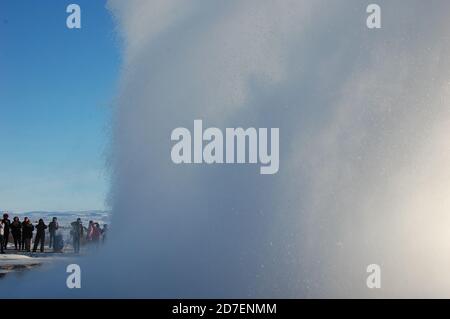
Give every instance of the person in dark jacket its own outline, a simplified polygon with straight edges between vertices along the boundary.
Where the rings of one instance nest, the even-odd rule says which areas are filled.
[[[22,237],[21,234],[22,225],[18,217],[14,217],[13,221],[10,225],[11,232],[13,237],[15,248],[15,250],[17,250],[21,248]]]
[[[80,243],[82,236],[83,238],[84,230],[81,219],[79,218],[78,217],[77,221],[71,223],[72,228],[71,233],[73,241],[73,248],[75,253],[79,253],[80,247]]]
[[[10,223],[9,216],[6,212],[5,214],[3,214],[4,232],[3,248],[6,249],[7,249],[7,244],[9,239],[10,227]]]
[[[36,252],[37,248],[40,242],[40,252],[44,252],[45,234],[45,229],[47,229],[47,224],[46,226],[43,220],[44,219],[39,219],[38,225],[36,227],[37,230],[34,242],[33,252]]]
[[[31,240],[33,235],[34,227],[31,223],[28,217],[25,217],[23,222],[22,225],[22,237],[24,242],[25,250],[28,252],[32,251],[31,250]]]
[[[52,222],[50,222],[48,228],[49,226],[49,236],[50,234],[49,248],[52,248],[53,243],[54,245],[56,232],[58,230],[59,226],[57,221],[57,217],[53,217]]]
[[[3,221],[4,220],[0,220],[0,253],[3,254],[4,254],[3,244],[4,238],[4,233],[5,225]]]

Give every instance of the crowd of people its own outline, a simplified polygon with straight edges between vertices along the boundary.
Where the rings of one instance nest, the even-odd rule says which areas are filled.
[[[11,236],[16,251],[23,250],[21,251],[31,252],[33,234],[35,230],[33,252],[36,252],[39,246],[40,252],[44,252],[45,240],[47,231],[49,235],[49,242],[48,247],[56,252],[62,252],[64,245],[63,234],[59,231],[60,227],[58,223],[57,217],[53,217],[51,222],[46,226],[43,219],[39,219],[38,223],[34,226],[28,217],[24,217],[23,221],[20,221],[19,217],[14,217],[12,223],[9,218],[9,215],[5,213],[0,221],[0,253],[4,254]],[[81,244],[86,242],[98,245],[101,241],[105,241],[108,229],[108,225],[104,224],[102,229],[99,224],[90,220],[88,227],[84,227],[80,218],[70,224],[70,235],[74,252],[79,253]]]
[[[70,233],[72,238],[73,248],[75,253],[79,253],[81,244],[84,238],[86,239],[86,242],[91,243],[97,246],[101,241],[105,241],[107,235],[108,229],[108,225],[106,224],[103,225],[103,228],[100,227],[99,223],[93,221],[89,221],[89,225],[88,225],[87,229],[84,227],[80,218],[79,217],[76,221],[71,223],[71,231]],[[86,232],[86,236],[84,235]]]

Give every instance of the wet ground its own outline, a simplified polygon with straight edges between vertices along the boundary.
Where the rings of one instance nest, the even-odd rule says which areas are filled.
[[[21,272],[25,271],[48,264],[57,260],[66,259],[72,259],[80,255],[74,253],[73,249],[69,248],[65,249],[63,253],[57,253],[46,247],[46,251],[42,253],[40,252],[35,252],[17,251],[12,248],[5,250],[5,254],[0,254],[0,278],[4,278],[7,274]]]

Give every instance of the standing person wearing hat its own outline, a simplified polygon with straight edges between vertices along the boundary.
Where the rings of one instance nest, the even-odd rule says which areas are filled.
[[[46,226],[43,220],[44,219],[39,219],[38,225],[36,227],[37,230],[34,243],[33,252],[36,252],[39,244],[40,242],[40,252],[44,252],[45,234],[45,229],[47,229],[47,224]]]
[[[23,222],[22,225],[22,240],[24,241],[25,249],[28,252],[32,251],[31,250],[31,240],[33,235],[34,227],[30,221],[28,217],[25,217]]]

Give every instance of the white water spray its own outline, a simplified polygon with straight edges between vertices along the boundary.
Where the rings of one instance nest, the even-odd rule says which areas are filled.
[[[111,195],[114,212],[111,244],[100,258],[83,266],[88,268],[79,296],[154,297],[409,297],[450,296],[450,217],[450,144],[449,140],[450,4],[446,1],[378,1],[383,13],[383,27],[377,31],[366,28],[366,5],[360,1],[166,1],[127,1],[111,0],[109,5],[125,43],[125,59],[116,115],[113,154],[114,183]],[[280,127],[280,170],[275,176],[256,175],[252,166],[176,166],[170,159],[170,132],[175,127],[186,127],[199,117],[216,127]],[[366,265],[378,263],[382,271],[382,290],[369,290],[366,286]]]

